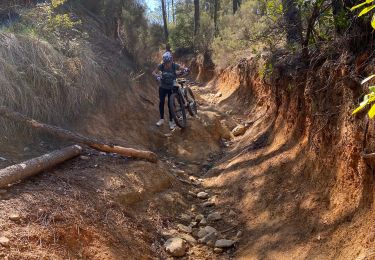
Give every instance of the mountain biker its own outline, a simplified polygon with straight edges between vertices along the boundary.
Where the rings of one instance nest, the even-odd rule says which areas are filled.
[[[169,104],[170,97],[176,84],[177,75],[180,74],[188,72],[188,68],[184,68],[180,65],[173,62],[173,58],[170,52],[165,52],[162,58],[162,62],[152,73],[160,83],[159,92],[159,104],[160,120],[156,124],[159,128],[164,122],[164,110],[165,98],[168,97],[168,104]],[[173,120],[171,112],[168,105],[169,112],[169,126],[172,131],[176,126],[175,122]]]

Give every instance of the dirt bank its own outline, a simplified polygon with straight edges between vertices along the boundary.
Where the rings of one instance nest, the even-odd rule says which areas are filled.
[[[363,64],[351,65],[348,61],[354,57],[336,54],[335,59],[327,57],[319,57],[319,63],[314,67],[297,69],[285,66],[292,63],[284,60],[274,65],[273,70],[268,72],[263,80],[259,73],[262,68],[255,59],[244,60],[236,66],[226,69],[212,84],[220,94],[214,101],[226,109],[232,104],[246,104],[235,108],[238,121],[249,124],[245,137],[239,138],[227,155],[208,174],[207,187],[215,188],[221,194],[225,205],[235,205],[241,213],[245,236],[240,244],[237,257],[245,259],[299,259],[306,258],[351,259],[371,253],[374,223],[371,219],[373,215],[373,177],[371,165],[367,165],[360,157],[363,146],[366,121],[363,116],[356,118],[350,114],[363,90],[355,73],[360,65],[365,74],[371,67],[371,60]],[[373,148],[373,142],[368,140],[365,146],[370,152]],[[373,129],[371,123],[367,136],[372,135]]]

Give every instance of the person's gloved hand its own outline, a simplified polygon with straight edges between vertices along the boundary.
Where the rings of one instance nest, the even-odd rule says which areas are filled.
[[[161,80],[161,76],[157,76],[156,79],[159,83]]]

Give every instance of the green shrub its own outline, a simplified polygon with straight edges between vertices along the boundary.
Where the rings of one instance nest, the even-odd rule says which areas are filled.
[[[211,49],[212,42],[214,38],[214,26],[213,21],[210,16],[206,13],[202,13],[200,19],[200,29],[198,34],[196,38],[194,39],[195,43],[195,48],[201,52],[204,53]]]
[[[193,23],[194,25],[193,16],[189,13],[179,13],[177,16],[177,21],[176,25],[171,24],[170,29],[170,43],[172,48],[176,50],[179,49],[188,49],[193,47],[194,43],[193,35],[194,33],[194,28]]]
[[[234,15],[227,15],[222,17],[219,26],[220,29],[219,34],[213,41],[212,47],[213,51],[213,57],[215,64],[222,68],[236,62],[241,58],[252,53],[257,54],[265,50],[272,50],[278,47],[283,41],[281,34],[280,26],[278,22],[282,15],[281,8],[281,4],[277,1],[267,2],[267,5],[261,5],[259,1],[251,0],[243,3],[240,10]]]

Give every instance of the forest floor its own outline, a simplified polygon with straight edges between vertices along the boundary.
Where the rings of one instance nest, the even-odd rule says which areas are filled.
[[[160,162],[156,164],[128,159],[115,155],[86,150],[83,155],[47,172],[1,191],[0,210],[0,259],[166,259],[170,257],[165,248],[165,242],[171,238],[184,240],[181,246],[177,242],[174,254],[184,255],[182,259],[303,259],[307,258],[326,259],[340,258],[353,259],[361,252],[361,248],[350,246],[346,231],[339,231],[338,225],[351,225],[344,220],[337,224],[330,222],[329,211],[324,215],[328,203],[319,191],[313,191],[314,183],[306,183],[299,173],[310,165],[304,163],[306,139],[290,140],[281,129],[270,141],[271,129],[274,125],[273,117],[264,116],[264,112],[253,110],[252,114],[239,112],[244,104],[234,104],[232,112],[221,106],[219,100],[232,93],[218,93],[214,86],[201,85],[193,87],[200,104],[199,118],[189,118],[189,127],[185,130],[176,129],[170,132],[166,125],[159,129],[152,125],[150,134],[157,132],[162,144],[159,152]],[[229,141],[230,130],[240,123],[245,126],[244,134]],[[15,158],[14,162],[23,159],[16,156],[19,150],[26,152],[31,148],[20,147],[11,152],[3,152],[5,158]],[[45,143],[33,144],[38,152],[48,151]],[[343,255],[339,253],[344,245],[350,248]],[[97,120],[85,127],[96,127]],[[214,242],[225,239],[220,246]],[[317,211],[323,218],[317,219]],[[333,240],[327,241],[330,236],[335,236]],[[4,166],[11,162],[3,161]]]

